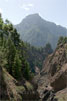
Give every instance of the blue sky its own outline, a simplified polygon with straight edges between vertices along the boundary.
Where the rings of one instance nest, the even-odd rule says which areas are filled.
[[[2,16],[5,20],[6,18],[9,19],[13,24],[17,24],[20,23],[22,19],[26,16],[30,14],[37,13],[39,13],[41,17],[45,19],[46,20],[54,22],[57,24],[59,24],[63,26],[67,27],[67,6],[66,8],[67,4],[67,0],[0,0],[0,11],[2,14]]]

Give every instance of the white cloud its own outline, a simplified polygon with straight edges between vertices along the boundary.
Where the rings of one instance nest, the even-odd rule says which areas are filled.
[[[0,13],[3,13],[2,9],[0,7]]]
[[[20,7],[27,11],[28,11],[35,5],[31,4],[24,4]]]

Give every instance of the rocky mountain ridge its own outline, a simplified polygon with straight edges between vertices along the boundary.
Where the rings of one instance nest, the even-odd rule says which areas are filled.
[[[59,44],[53,54],[49,55],[45,61],[44,60],[43,68],[39,75],[38,74],[35,78],[35,80],[37,76],[38,90],[38,91],[40,94],[41,99],[43,99],[43,101],[67,101],[67,43],[64,44]]]

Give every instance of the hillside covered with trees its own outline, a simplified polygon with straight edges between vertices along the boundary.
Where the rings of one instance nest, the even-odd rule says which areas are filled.
[[[21,41],[19,37],[19,34],[18,34],[16,29],[14,29],[12,24],[7,20],[6,19],[5,24],[3,21],[1,15],[0,16],[0,63],[1,67],[5,67],[10,74],[17,79],[21,78],[22,76],[26,78],[27,79],[31,78],[28,76],[31,76],[31,73],[30,68],[28,63],[25,59],[21,54],[21,49],[20,51],[21,44],[20,46],[21,42]],[[26,76],[25,74],[26,72]]]
[[[32,75],[31,71],[34,72],[35,72],[34,67],[37,66],[41,69],[42,69],[42,65],[43,61],[48,55],[49,53],[50,55],[53,51],[51,46],[50,43],[47,43],[45,47],[41,48],[37,48],[27,43],[25,43],[22,41],[21,40],[19,35],[17,31],[9,21],[7,19],[4,23],[2,18],[1,16],[0,14],[0,49],[1,59],[3,60],[0,60],[4,62],[0,64],[2,65],[6,68],[9,73],[17,79],[18,79],[23,76],[24,77],[27,79],[29,79]]]

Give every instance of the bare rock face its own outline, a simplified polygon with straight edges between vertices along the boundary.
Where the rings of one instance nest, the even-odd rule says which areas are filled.
[[[53,55],[54,54],[52,54],[48,56],[43,63],[43,67],[41,68],[43,68],[40,74],[43,76],[43,75],[48,74],[50,67],[51,63],[51,59]]]
[[[0,101],[23,101],[38,100],[39,101],[40,97],[39,98],[39,93],[37,91],[37,86],[35,83],[35,85],[25,80],[24,79],[22,83],[20,83],[7,72],[5,68],[1,68],[0,66]]]
[[[4,81],[3,74],[2,76],[3,72],[1,66],[0,68],[0,101],[8,100],[9,98],[6,85]]]
[[[35,75],[36,75],[40,74],[40,70],[36,65],[35,67]]]
[[[7,100],[11,101],[15,100],[16,101],[22,101],[22,98],[20,94],[19,95],[17,88],[18,90],[18,86],[15,84],[19,83],[15,80],[17,79],[14,79],[3,67],[2,69],[2,74],[4,82],[3,85],[4,83],[4,88],[6,85],[6,89],[8,96]],[[1,85],[3,86],[2,83]],[[5,99],[3,100],[5,101]],[[3,91],[4,93],[4,90]],[[3,98],[4,98],[4,97],[3,96]],[[8,98],[9,98],[9,99],[8,100]]]
[[[66,90],[67,86],[67,44],[62,45],[62,44],[58,46],[57,47],[53,54],[49,55],[46,59],[43,64],[43,68],[41,72],[40,71],[40,76],[38,80],[38,83],[39,87],[38,85],[38,90],[40,94],[42,99],[44,100],[42,101],[67,101],[66,97],[67,95],[66,96],[65,91],[67,94],[67,88]],[[52,86],[52,90],[50,90],[48,89],[46,92],[46,88],[48,88],[47,86],[49,86],[49,84],[51,88]],[[64,92],[64,97],[63,94],[63,90]],[[51,97],[52,96],[54,97]]]
[[[51,75],[52,76],[54,76],[57,71],[58,73],[59,69],[60,71],[62,67],[66,62],[67,64],[67,44],[63,45],[61,47],[61,45],[57,47],[57,48],[54,52],[54,53],[47,57],[47,58],[44,62],[42,72],[41,70],[41,74],[47,73]]]
[[[55,74],[51,81],[51,85],[53,88],[55,92],[56,90],[56,92],[61,90],[67,87],[67,64],[65,64],[60,71],[56,73],[56,76]]]
[[[57,101],[67,101],[67,88],[64,89],[59,91],[55,94],[55,99],[57,99]]]

